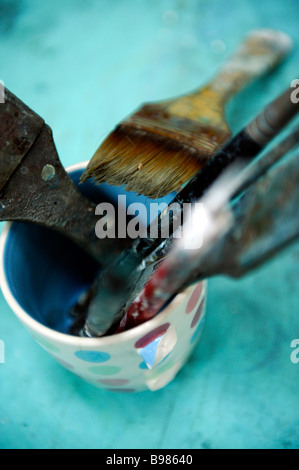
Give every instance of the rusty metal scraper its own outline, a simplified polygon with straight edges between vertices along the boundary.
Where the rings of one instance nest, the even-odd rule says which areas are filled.
[[[95,226],[98,220],[95,215],[95,204],[82,195],[70,178],[61,163],[53,140],[51,128],[40,117],[9,91],[5,89],[4,103],[0,103],[0,221],[25,221],[35,223],[55,230],[66,236],[88,252],[95,259],[103,265],[107,265],[115,255],[119,254],[128,242],[126,239],[113,240],[108,238],[100,240],[96,237]]]

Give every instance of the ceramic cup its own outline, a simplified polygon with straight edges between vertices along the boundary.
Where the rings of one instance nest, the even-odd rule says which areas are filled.
[[[32,336],[45,350],[67,369],[88,382],[100,388],[117,392],[134,392],[146,390],[157,390],[165,386],[171,381],[186,362],[199,338],[204,323],[207,282],[196,284],[177,295],[167,307],[150,321],[123,333],[94,339],[77,337],[68,334],[69,322],[68,310],[91,283],[98,269],[97,265],[83,252],[63,237],[45,228],[25,223],[15,222],[5,224],[0,241],[0,282],[3,293],[10,307]],[[115,199],[119,193],[125,194],[125,192],[107,185],[96,186],[89,182],[79,186],[86,195],[96,201],[102,198]],[[83,162],[68,169],[70,176],[77,183],[87,163]],[[129,194],[129,198],[134,199],[134,195]]]

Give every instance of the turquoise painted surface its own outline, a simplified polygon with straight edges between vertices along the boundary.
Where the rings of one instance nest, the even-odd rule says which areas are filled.
[[[63,369],[37,345],[19,323],[0,293],[0,339],[5,342],[5,364],[0,364],[0,448],[155,448],[299,448],[299,416],[298,395],[299,365],[291,362],[291,341],[299,336],[298,244],[280,258],[250,277],[238,282],[220,278],[210,281],[207,319],[201,340],[190,361],[174,382],[159,392],[125,395],[99,391]],[[299,47],[298,28],[299,6],[296,0],[238,0],[114,1],[76,0],[72,1],[0,0],[0,77],[10,89],[38,112],[51,125],[62,162],[65,166],[90,158],[97,146],[116,123],[143,102],[174,96],[194,88],[207,80],[234,48],[247,30],[260,27],[278,28],[292,35],[295,42],[294,54],[275,73],[244,91],[228,106],[228,121],[235,132],[293,79],[298,77]]]

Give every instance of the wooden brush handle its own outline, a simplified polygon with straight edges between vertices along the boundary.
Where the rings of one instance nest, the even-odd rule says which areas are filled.
[[[241,46],[233,56],[228,60],[214,79],[207,85],[206,90],[209,90],[217,94],[223,103],[227,101],[231,96],[243,88],[250,82],[271,70],[274,67],[288,54],[292,46],[292,42],[289,36],[282,32],[269,29],[262,29],[254,31],[247,36]]]
[[[218,135],[216,141],[221,144],[228,140],[231,134],[224,115],[224,106],[230,97],[235,94],[255,79],[263,75],[284,59],[292,47],[292,42],[289,36],[281,32],[268,29],[254,31],[246,37],[243,43],[237,51],[225,64],[220,70],[218,74],[205,86],[200,88],[194,92],[173,100],[166,102],[166,110],[171,115],[178,116],[199,122],[202,125],[211,126],[224,134],[221,140]]]

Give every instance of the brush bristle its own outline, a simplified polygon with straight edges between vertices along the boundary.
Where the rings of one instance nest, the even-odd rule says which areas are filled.
[[[91,160],[81,178],[81,183],[93,177],[95,182],[100,184],[105,182],[112,185],[119,186],[125,185],[126,191],[133,191],[151,198],[158,198],[177,190],[198,172],[211,156],[220,144],[215,138],[206,143],[206,136],[203,135],[201,148],[196,148],[173,139],[151,132],[133,129],[125,126],[119,125],[104,141]],[[200,135],[196,135],[196,140],[200,142]]]

